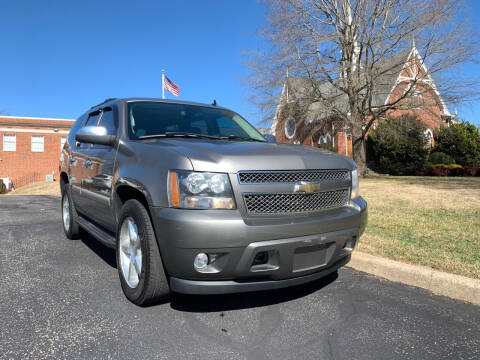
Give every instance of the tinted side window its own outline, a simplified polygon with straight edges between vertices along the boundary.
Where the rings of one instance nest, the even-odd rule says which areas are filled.
[[[86,117],[86,115],[83,115],[79,117],[74,124],[71,129],[68,136],[68,141],[71,146],[74,144],[75,144],[75,135],[84,122]]]
[[[97,126],[100,116],[101,112],[99,111],[90,114],[86,123],[85,126]]]
[[[103,113],[99,126],[105,127],[107,131],[107,134],[111,135],[115,135],[117,132],[117,127],[115,121],[114,114],[111,108],[107,108],[103,110]]]

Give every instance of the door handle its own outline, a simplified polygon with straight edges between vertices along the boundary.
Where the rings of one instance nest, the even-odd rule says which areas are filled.
[[[87,159],[86,159],[84,163],[85,167],[87,168],[91,166],[92,164],[91,160]]]

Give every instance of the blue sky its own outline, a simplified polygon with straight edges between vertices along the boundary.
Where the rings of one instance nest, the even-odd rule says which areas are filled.
[[[254,32],[264,27],[264,5],[255,0],[149,1],[48,1],[0,0],[0,107],[10,115],[70,118],[75,118],[92,105],[102,101],[108,97],[161,96],[161,68],[165,69],[168,77],[181,87],[179,99],[209,103],[215,98],[220,105],[234,109],[255,124],[260,118],[254,106],[247,102],[248,90],[241,82],[247,70],[242,58],[243,51],[261,48],[261,43]],[[460,116],[478,124],[480,120],[480,104],[459,107]],[[464,68],[467,73],[480,77],[480,66]],[[474,11],[480,16],[480,2],[475,2]],[[168,94],[166,98],[175,98]]]

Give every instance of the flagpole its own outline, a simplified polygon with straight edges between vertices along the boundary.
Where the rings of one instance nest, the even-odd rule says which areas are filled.
[[[165,91],[164,91],[165,89],[164,84],[165,78],[164,69],[162,69],[162,99],[165,99]]]

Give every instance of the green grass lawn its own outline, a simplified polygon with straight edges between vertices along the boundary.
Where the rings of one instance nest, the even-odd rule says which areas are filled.
[[[369,208],[369,221],[366,231],[359,244],[358,249],[364,252],[385,257],[404,262],[423,265],[444,271],[474,278],[480,279],[480,178],[401,177],[361,178],[360,187],[361,195],[367,200]]]

